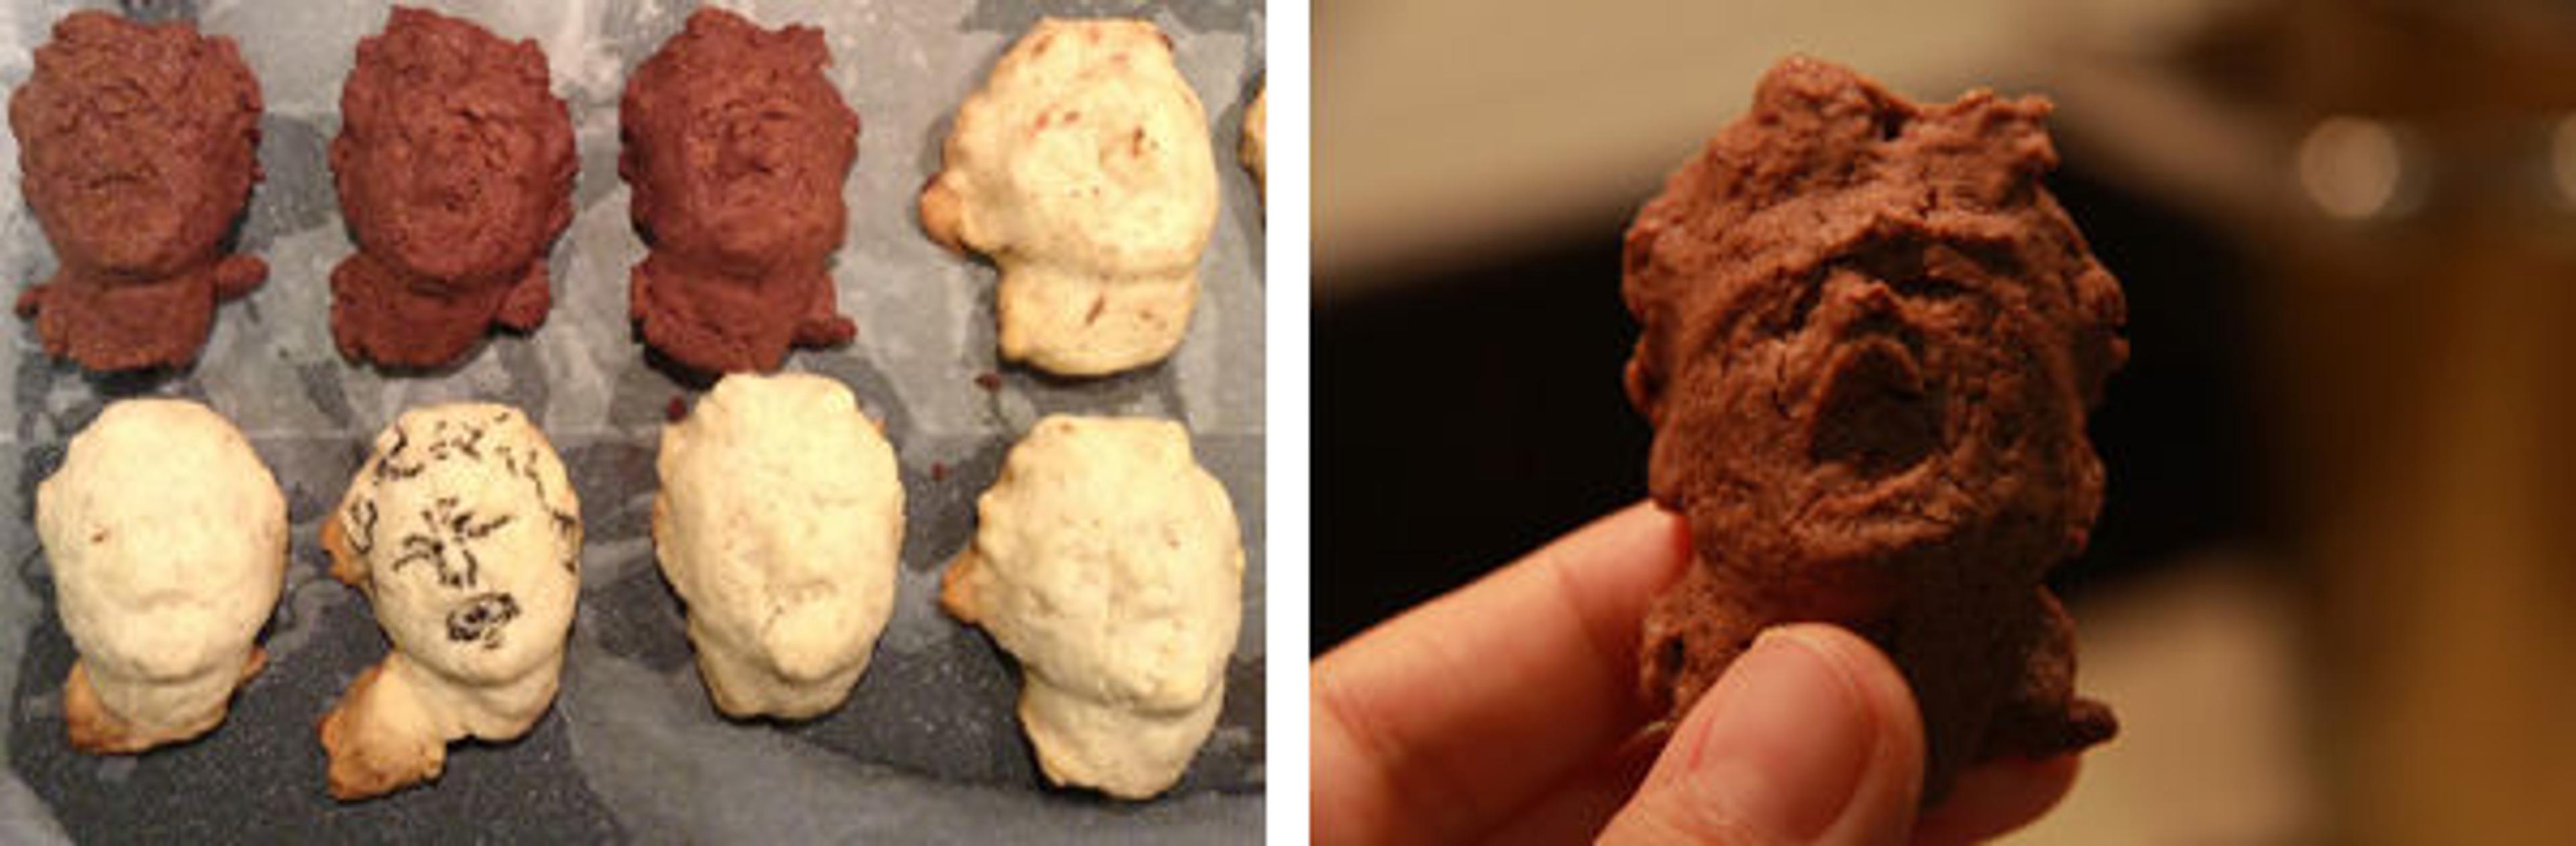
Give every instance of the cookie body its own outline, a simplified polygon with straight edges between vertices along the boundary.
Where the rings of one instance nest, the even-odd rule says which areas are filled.
[[[1974,92],[1954,103],[1919,107],[1836,65],[1791,58],[1762,80],[1749,114],[1714,138],[1638,215],[1625,240],[1625,293],[1644,330],[1626,373],[1629,396],[1656,428],[1648,476],[1656,502],[1688,517],[1697,560],[1684,580],[1655,600],[1645,628],[1643,687],[1678,718],[1764,626],[1794,620],[1836,621],[1876,641],[1907,674],[1923,710],[1930,751],[1926,798],[1939,796],[1962,765],[2002,755],[2050,756],[2103,741],[2115,728],[2106,707],[2074,696],[2071,628],[2040,578],[2082,547],[2102,497],[2103,471],[2085,435],[2085,414],[2125,355],[2123,294],[2039,179],[2057,160],[2043,125],[2047,102]]]
[[[1042,20],[997,62],[984,86],[960,107],[944,150],[944,169],[924,190],[919,205],[926,231],[945,245],[986,254],[1001,268],[997,302],[1000,356],[1064,375],[1101,375],[1154,363],[1168,356],[1186,331],[1198,290],[1197,269],[1216,219],[1218,192],[1206,118],[1199,100],[1175,66],[1167,37],[1145,20]]]
[[[332,271],[332,329],[339,351],[349,359],[402,367],[434,367],[457,361],[494,325],[529,331],[542,323],[551,305],[545,254],[571,219],[571,191],[577,164],[568,109],[550,90],[546,58],[535,41],[507,42],[469,21],[398,5],[383,33],[361,40],[341,97],[342,128],[329,150],[341,207],[359,248]]]
[[[801,25],[766,31],[730,11],[707,7],[691,14],[685,29],[635,70],[622,97],[620,175],[632,188],[630,214],[650,253],[630,274],[630,312],[648,344],[676,362],[706,372],[775,371],[792,347],[846,344],[855,334],[855,323],[837,313],[829,265],[847,226],[842,186],[855,160],[859,120],[822,72],[831,61],[821,30]]]
[[[34,71],[10,98],[9,123],[20,144],[21,188],[60,265],[54,276],[20,294],[15,311],[34,318],[44,350],[100,372],[184,365],[194,360],[207,339],[216,302],[246,293],[266,278],[267,266],[256,257],[227,254],[222,243],[261,174],[256,155],[262,104],[259,86],[229,38],[201,36],[190,23],[143,25],[100,11],[69,14],[54,27],[52,40],[33,51]]]
[[[320,725],[320,738],[330,756],[330,790],[337,799],[366,798],[434,778],[442,771],[446,742],[463,736],[502,741],[524,734],[552,703],[578,590],[582,528],[578,503],[562,465],[542,434],[519,410],[501,405],[470,403],[413,409],[382,433],[321,535],[337,578],[365,592],[393,651],[352,685]]]
[[[723,378],[682,421],[664,428],[657,465],[661,486],[653,508],[653,537],[662,572],[688,607],[688,630],[702,676],[718,709],[733,717],[811,718],[839,706],[861,674],[891,613],[902,535],[903,493],[893,449],[840,383],[821,376],[736,374]]]
[[[1243,555],[1237,521],[1223,487],[1192,459],[1186,430],[1160,420],[1049,416],[1011,450],[999,479],[980,499],[978,534],[943,576],[942,606],[959,619],[981,626],[1018,659],[1025,674],[1019,713],[1045,774],[1055,784],[1091,787],[1118,798],[1147,798],[1175,784],[1213,727],[1223,699],[1226,666],[1240,626]]]
[[[264,658],[253,639],[273,610],[283,585],[288,528],[283,497],[273,477],[236,428],[214,411],[191,401],[146,399],[115,402],[70,443],[64,464],[36,488],[36,527],[53,574],[57,609],[79,653],[64,690],[66,719],[72,746],[92,753],[128,753],[197,737],[221,722],[237,684],[259,670]]]

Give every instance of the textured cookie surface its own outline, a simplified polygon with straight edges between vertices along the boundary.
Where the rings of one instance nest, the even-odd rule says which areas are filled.
[[[230,39],[202,37],[189,23],[142,25],[107,13],[81,10],[56,23],[51,41],[33,51],[33,73],[10,97],[10,125],[20,144],[21,188],[60,265],[54,277],[21,293],[17,313],[35,318],[43,349],[93,370],[116,371],[188,364],[206,341],[217,301],[248,292],[266,277],[267,267],[256,257],[228,255],[221,241],[242,211],[261,170],[256,155],[262,106],[259,86]]]
[[[2071,629],[2040,577],[2082,548],[2102,495],[2103,471],[2084,433],[2086,412],[2124,356],[2122,293],[2039,179],[2057,160],[2043,125],[2047,102],[1975,92],[1950,105],[1916,106],[1835,65],[1791,58],[1762,79],[1749,114],[1714,138],[1636,217],[1625,246],[1625,298],[1645,329],[1626,373],[1629,396],[1655,427],[1649,479],[1656,502],[1687,517],[1698,559],[1686,579],[1656,600],[1645,628],[1644,687],[1680,715],[1763,626],[1796,619],[1837,621],[1875,640],[1906,671],[1922,708],[1931,747],[1926,796],[1939,796],[1962,764],[2006,754],[2045,756],[2099,743],[2114,731],[2108,709],[2073,695]]]
[[[1161,361],[1178,344],[1187,328],[1198,289],[1197,268],[1218,214],[1214,160],[1203,106],[1175,67],[1167,37],[1144,20],[1042,20],[997,62],[984,87],[961,105],[944,149],[944,169],[924,190],[919,205],[926,230],[941,243],[986,254],[1001,268],[997,302],[1001,356],[1063,375],[1101,375]]]
[[[651,251],[630,275],[630,313],[649,345],[674,361],[705,372],[770,371],[780,367],[790,347],[844,344],[855,336],[855,323],[837,313],[829,262],[843,240],[847,216],[841,187],[856,157],[859,120],[823,73],[831,58],[820,29],[801,25],[768,31],[722,8],[703,8],[689,16],[686,28],[636,69],[620,101],[621,176],[633,189],[629,213]]]
[[[332,330],[341,353],[352,359],[408,368],[448,364],[464,354],[494,324],[525,331],[542,323],[552,303],[545,261],[547,249],[571,220],[570,196],[577,164],[567,104],[550,93],[546,57],[534,41],[507,42],[469,21],[397,5],[383,33],[361,40],[340,100],[342,125],[329,150],[342,210],[359,248],[332,271]]]
[[[1148,798],[1176,782],[1215,723],[1224,693],[1224,670],[1240,627],[1243,554],[1236,517],[1222,486],[1193,460],[1186,431],[1167,421],[1050,416],[1011,450],[999,480],[980,498],[978,534],[944,575],[942,605],[958,618],[981,626],[1018,658],[1026,677],[1019,712],[1046,775],[1057,784],[1091,787],[1120,798]]]
[[[132,752],[201,735],[223,720],[231,694],[263,661],[253,639],[274,608],[283,583],[288,529],[283,497],[272,475],[233,425],[207,407],[188,401],[141,399],[112,403],[69,446],[63,466],[36,488],[36,527],[50,565],[62,622],[80,653],[64,692],[67,723],[74,747],[93,752]]]
[[[822,376],[734,374],[721,380],[684,419],[663,431],[657,467],[662,486],[653,508],[653,536],[662,571],[687,606],[688,629],[703,677],[719,710],[734,717],[810,718],[840,705],[860,676],[891,613],[902,534],[903,493],[892,448],[839,382]]]
[[[466,736],[498,741],[520,736],[542,715],[553,698],[579,586],[580,511],[565,470],[545,438],[521,412],[504,405],[465,403],[410,410],[383,432],[321,535],[336,577],[364,591],[394,650],[350,687],[320,727],[329,757],[332,795],[345,799],[368,797],[438,776],[447,741]]]

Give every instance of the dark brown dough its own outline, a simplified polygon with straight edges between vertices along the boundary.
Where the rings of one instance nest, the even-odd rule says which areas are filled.
[[[620,176],[632,186],[631,216],[651,251],[631,272],[630,311],[648,343],[679,364],[709,372],[776,370],[792,344],[814,346],[844,344],[856,334],[853,322],[837,313],[829,262],[843,239],[846,214],[841,187],[855,159],[859,119],[821,72],[830,59],[821,31],[804,25],[766,31],[726,10],[708,8],[692,13],[684,30],[635,70],[622,99]]]
[[[34,51],[34,72],[10,99],[9,118],[19,144],[23,191],[60,264],[56,275],[19,296],[15,311],[35,318],[43,348],[99,372],[189,364],[206,342],[216,302],[246,293],[266,278],[267,266],[257,257],[228,254],[223,242],[261,174],[256,155],[262,104],[259,86],[229,38],[202,36],[187,22],[145,26],[105,12],[82,11],[58,21],[51,41]]]
[[[2103,472],[2084,432],[2086,413],[2126,354],[2123,293],[2039,179],[2056,164],[2041,98],[2004,100],[1979,90],[1950,105],[1916,106],[1839,66],[1792,57],[1761,80],[1751,112],[1718,135],[1638,215],[1624,243],[1624,297],[1644,330],[1625,377],[1630,398],[1655,426],[1649,481],[1657,503],[1687,517],[1697,559],[1684,580],[1654,601],[1644,630],[1643,689],[1678,719],[1763,627],[1787,621],[1831,620],[1874,640],[1903,669],[1919,700],[1929,738],[1926,801],[1940,797],[1963,765],[2005,755],[2045,757],[2107,740],[2116,724],[2105,706],[2073,696],[2071,625],[2040,579],[2049,568],[2081,550],[2102,498]]]
[[[567,106],[550,92],[546,56],[533,40],[511,43],[468,21],[408,7],[395,7],[383,33],[361,40],[341,97],[342,128],[329,150],[341,205],[359,248],[332,271],[332,328],[339,351],[347,358],[398,367],[435,367],[453,362],[474,346],[494,323],[525,332],[542,324],[552,304],[545,255],[571,219],[571,191],[577,165]]]

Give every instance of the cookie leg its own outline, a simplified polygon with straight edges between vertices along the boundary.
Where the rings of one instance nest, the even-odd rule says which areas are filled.
[[[403,678],[394,655],[361,675],[319,725],[319,736],[329,758],[328,787],[333,798],[344,801],[369,798],[437,778],[443,770],[445,739],[437,734],[410,685]]]

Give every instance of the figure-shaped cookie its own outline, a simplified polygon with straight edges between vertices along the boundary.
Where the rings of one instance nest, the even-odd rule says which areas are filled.
[[[647,343],[678,363],[708,372],[771,371],[780,367],[791,345],[828,346],[851,341],[856,324],[837,313],[829,262],[845,236],[846,212],[841,187],[855,160],[859,120],[821,71],[831,61],[821,30],[801,25],[766,31],[725,9],[703,8],[690,15],[685,29],[635,70],[622,98],[620,176],[632,186],[631,217],[651,252],[632,272],[629,308]]]
[[[712,699],[723,714],[807,719],[838,707],[867,666],[874,644],[891,615],[902,534],[903,493],[892,448],[840,383],[822,376],[736,374],[721,379],[683,421],[664,428],[657,467],[662,487],[653,504],[653,536],[663,573],[688,607],[688,631]]]
[[[1239,629],[1244,558],[1236,516],[1222,486],[1193,460],[1187,431],[1171,421],[1049,416],[1009,452],[999,480],[979,498],[979,531],[943,576],[942,606],[960,620],[983,627],[1018,659],[1025,674],[1018,712],[1045,774],[1054,784],[1090,787],[1126,800],[1147,798],[1175,784],[1214,725],[1224,696],[1225,670]]]
[[[10,125],[20,143],[21,188],[60,265],[56,275],[19,296],[15,311],[34,318],[44,350],[100,372],[186,365],[195,359],[208,336],[216,302],[245,294],[266,278],[266,264],[256,257],[228,254],[223,242],[262,174],[256,157],[262,104],[259,86],[229,38],[201,36],[190,23],[143,25],[104,12],[84,11],[70,14],[54,26],[53,40],[33,51],[34,73],[10,98]]]
[[[926,232],[949,248],[986,253],[1001,267],[997,298],[1000,355],[1062,375],[1101,375],[1146,365],[1165,359],[1185,334],[1198,290],[1197,269],[1216,219],[1218,196],[1212,147],[1202,104],[1174,65],[1168,39],[1148,21],[1043,19],[996,63],[984,88],[961,105],[944,148],[944,168],[921,193],[920,210]]]
[[[433,367],[454,362],[496,324],[524,332],[542,324],[552,303],[545,260],[548,248],[571,220],[570,196],[577,164],[567,106],[550,93],[546,58],[535,41],[507,42],[471,22],[397,5],[383,33],[361,40],[341,97],[342,128],[329,151],[343,212],[359,248],[332,271],[332,330],[342,356],[397,367]]]
[[[343,801],[381,795],[440,775],[448,741],[464,737],[503,741],[523,735],[547,709],[557,689],[564,642],[575,610],[582,531],[578,503],[562,465],[542,433],[518,410],[500,404],[463,403],[410,410],[381,435],[332,518],[324,522],[320,540],[333,559],[332,576],[365,592],[393,648],[386,658],[354,681],[318,729],[329,758],[329,792]]]
[[[71,745],[91,753],[128,753],[197,737],[221,722],[236,686],[261,669],[265,654],[252,642],[281,594],[289,529],[282,494],[267,468],[229,421],[200,404],[176,400],[144,399],[112,403],[70,444],[62,467],[36,488],[36,527],[52,570],[57,604],[65,628],[79,652],[64,688],[64,708]]]
[[[1962,765],[2005,755],[2048,757],[2106,740],[2116,726],[2106,707],[2074,696],[2071,627],[2041,575],[2082,548],[2102,495],[2103,471],[2085,435],[2085,415],[2126,353],[2122,291],[2039,180],[2056,163],[2040,98],[2005,100],[1980,90],[1948,105],[1916,106],[1838,66],[1791,58],[1762,79],[1750,113],[1715,137],[1637,216],[1625,244],[1625,298],[1645,330],[1627,370],[1627,391],[1655,428],[1649,479],[1656,502],[1687,517],[1697,559],[1684,580],[1656,599],[1645,626],[1643,686],[1678,718],[1764,626],[1792,620],[1832,620],[1874,640],[1904,669],[1920,704],[1929,739],[1926,801],[1940,797]]]
[[[1246,168],[1256,180],[1256,186],[1266,195],[1266,87],[1258,93],[1245,110],[1238,156]]]

